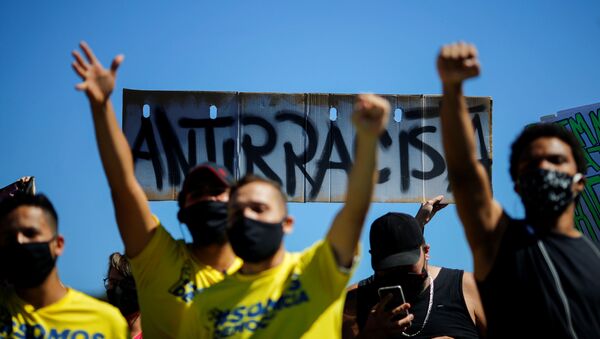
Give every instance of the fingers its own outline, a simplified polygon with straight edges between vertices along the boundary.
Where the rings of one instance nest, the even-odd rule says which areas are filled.
[[[444,208],[445,208],[449,205],[446,203],[439,203],[435,205],[434,206],[433,212],[436,213]]]
[[[24,183],[28,182],[30,181],[32,177],[30,176],[23,176],[25,177],[21,177],[18,181]]]
[[[75,90],[81,91],[85,91],[87,88],[87,84],[84,82],[76,84],[75,88],[77,89]]]
[[[72,66],[75,71],[81,78],[85,78],[85,69],[76,62],[74,62],[73,61]]]
[[[410,304],[408,303],[404,303],[399,306],[393,309],[392,312],[393,315],[396,315],[407,312],[410,307]]]
[[[411,326],[414,319],[414,315],[412,314],[408,314],[407,316],[397,321],[395,325],[399,327],[404,330]]]
[[[442,203],[444,197],[443,195],[439,195],[434,198],[430,200],[427,201],[427,203],[432,205],[433,207],[433,211],[436,212],[448,206],[448,203]]]
[[[111,66],[111,71],[113,74],[116,73],[117,70],[120,65],[123,61],[124,59],[124,55],[120,54],[121,55],[117,55],[113,60]]]
[[[370,110],[372,107],[371,99],[373,95],[371,94],[359,94],[356,98],[355,104],[354,107],[355,111],[363,111]]]
[[[439,58],[444,61],[454,61],[468,64],[472,66],[475,62],[477,60],[478,54],[477,50],[474,45],[462,42],[458,42],[460,43],[446,45],[442,47]]]
[[[478,54],[477,50],[474,45],[466,43],[460,40],[458,43],[449,44],[442,47],[441,53],[444,58],[451,59],[462,59],[477,58]]]
[[[82,49],[90,63],[93,64],[99,63],[98,59],[96,57],[90,47],[89,47],[85,41],[81,41],[83,42],[80,42],[80,48]]]
[[[383,98],[379,96],[373,94],[367,93],[369,94],[359,94],[356,99],[355,108],[356,111],[362,111],[370,113],[375,113],[380,111],[383,112],[388,111],[389,113],[390,107],[389,102]]]
[[[402,318],[394,322],[394,326],[400,329],[400,330],[404,330],[411,326],[412,322],[414,319],[414,315],[409,313],[409,314]],[[406,303],[405,303],[401,305],[392,310],[392,314],[395,315],[393,316],[405,314],[407,313],[409,308],[410,308],[410,304]]]
[[[431,204],[441,203],[442,199],[443,201],[444,196],[443,195],[439,195],[428,201],[429,202],[433,203]]]
[[[462,42],[455,43],[443,46],[438,57],[438,71],[443,82],[448,83],[459,83],[466,79],[479,75],[480,71],[480,65],[478,59],[478,52],[474,45]]]
[[[82,57],[78,51],[75,50],[71,52],[76,61],[76,63],[84,69],[87,69],[88,65]]]
[[[443,195],[439,195],[434,198],[427,200],[421,204],[421,210],[429,212],[433,211],[441,201],[443,199]]]
[[[388,101],[381,97],[371,94],[361,94],[356,97],[352,119],[358,133],[365,134],[375,137],[379,135],[385,128],[389,119],[390,106]]]
[[[381,313],[384,309],[387,304],[392,300],[393,296],[391,293],[386,295],[385,295],[383,299],[382,299],[372,308],[371,313]]]

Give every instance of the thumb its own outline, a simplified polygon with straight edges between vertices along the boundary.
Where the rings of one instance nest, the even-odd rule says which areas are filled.
[[[111,71],[114,75],[115,74],[118,68],[125,58],[123,54],[118,54],[113,60],[111,66]]]
[[[87,84],[84,82],[80,82],[82,83],[79,83],[75,85],[75,89],[79,91],[85,91],[87,88]]]

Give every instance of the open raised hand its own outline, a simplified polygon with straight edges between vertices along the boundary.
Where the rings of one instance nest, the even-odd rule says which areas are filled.
[[[113,60],[110,69],[105,69],[96,57],[91,49],[85,42],[81,42],[80,47],[87,59],[85,60],[78,51],[74,50],[72,54],[75,60],[72,64],[73,69],[82,78],[83,82],[77,84],[75,89],[85,92],[92,105],[103,105],[109,98],[115,86],[116,72],[119,66],[124,59],[124,55],[117,55]]]

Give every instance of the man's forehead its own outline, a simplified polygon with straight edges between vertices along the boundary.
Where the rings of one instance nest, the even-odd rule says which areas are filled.
[[[36,206],[23,205],[18,207],[13,210],[0,221],[1,222],[0,226],[2,229],[9,228],[34,227],[39,228],[47,226],[47,222],[44,210]]]
[[[233,198],[236,201],[244,201],[261,202],[268,203],[272,201],[277,198],[278,194],[276,188],[269,184],[264,182],[257,181],[245,185],[239,188]]]
[[[573,158],[572,151],[569,145],[560,139],[555,137],[541,137],[536,139],[531,142],[523,153],[520,159],[525,159],[534,157],[562,155],[566,157]]]

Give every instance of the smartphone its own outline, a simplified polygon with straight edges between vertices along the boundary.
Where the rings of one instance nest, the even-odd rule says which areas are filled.
[[[401,285],[395,285],[391,286],[382,287],[378,289],[378,293],[380,300],[384,299],[388,294],[392,294],[393,296],[391,300],[386,304],[385,311],[390,311],[399,306],[406,303]],[[404,311],[398,315],[398,318],[403,318],[409,315],[408,309]]]

